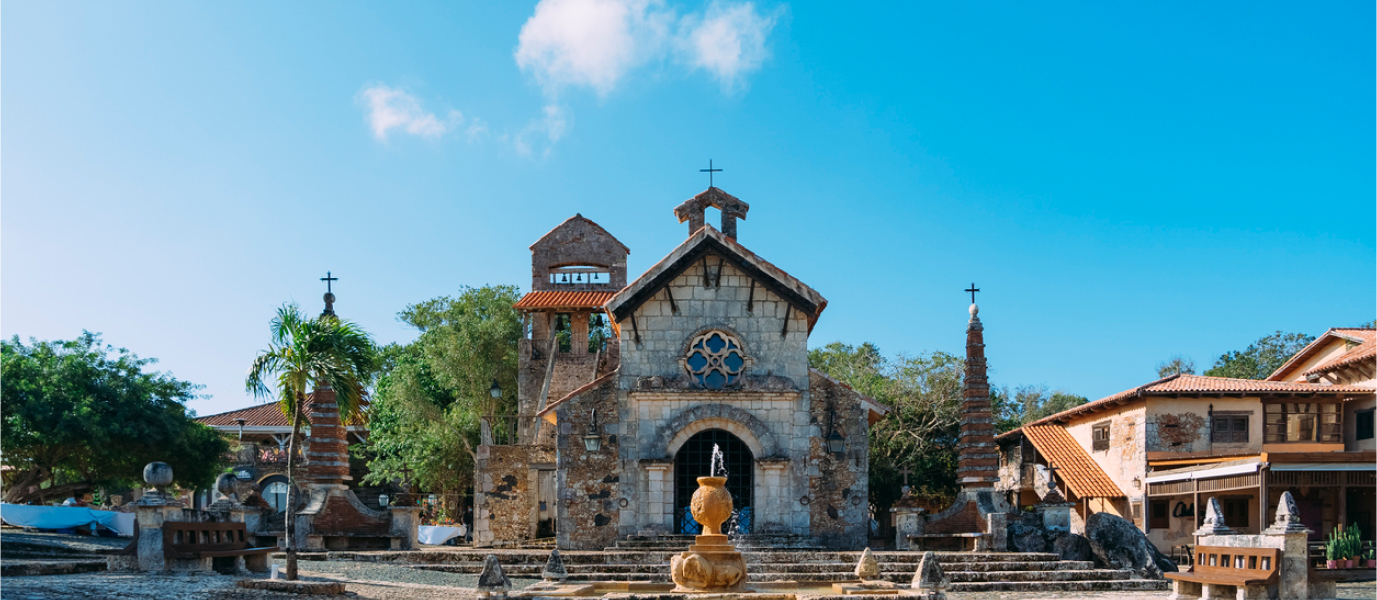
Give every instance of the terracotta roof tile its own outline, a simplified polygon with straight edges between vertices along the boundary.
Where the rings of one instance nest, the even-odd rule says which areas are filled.
[[[1034,421],[1024,427],[1059,422],[1078,415],[1096,411],[1108,405],[1123,403],[1146,395],[1183,395],[1216,393],[1231,394],[1294,393],[1327,394],[1374,394],[1374,389],[1349,385],[1325,385],[1302,382],[1291,382],[1239,379],[1183,374],[1177,374],[1155,381]],[[997,436],[1001,438],[1015,435],[1020,430],[1016,429]]]
[[[513,307],[518,310],[537,310],[571,308],[600,309],[617,292],[611,291],[532,291],[523,296]]]
[[[1285,380],[1292,368],[1304,362],[1331,342],[1333,338],[1337,337],[1360,344],[1377,342],[1377,330],[1361,328],[1331,328],[1295,354],[1280,367],[1265,379],[1272,381]]]
[[[1119,498],[1125,495],[1065,429],[1058,425],[1024,426],[1023,431],[1029,440],[1057,471],[1073,493],[1080,497]]]
[[[290,427],[291,423],[280,407],[280,401],[252,406],[232,411],[199,417],[195,421],[213,427],[237,427],[236,419],[241,418],[245,419],[245,427]],[[306,406],[306,421],[302,425],[309,425],[309,408],[314,401],[312,396],[308,396]],[[366,400],[363,405],[366,410],[368,404]]]
[[[1377,340],[1368,340],[1356,346],[1345,353],[1326,363],[1317,366],[1309,370],[1304,374],[1308,376],[1326,372],[1367,360],[1370,361],[1377,357]]]

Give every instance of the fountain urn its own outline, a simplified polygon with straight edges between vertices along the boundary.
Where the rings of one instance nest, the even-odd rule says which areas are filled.
[[[692,516],[703,528],[704,534],[696,536],[695,542],[688,550],[671,559],[671,575],[678,592],[708,592],[741,591],[745,589],[746,567],[744,559],[721,531],[722,523],[731,517],[733,505],[730,493],[725,489],[726,477],[698,477],[699,487],[692,496],[690,508]]]

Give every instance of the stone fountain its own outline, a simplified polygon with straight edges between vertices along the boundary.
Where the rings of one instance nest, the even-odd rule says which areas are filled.
[[[694,545],[671,560],[671,576],[677,592],[717,592],[744,591],[746,578],[746,562],[721,530],[721,525],[732,515],[733,505],[731,496],[725,487],[727,476],[697,477],[698,486],[691,499],[690,509],[693,517],[703,528],[703,534],[696,536]],[[714,447],[714,459],[719,451]]]

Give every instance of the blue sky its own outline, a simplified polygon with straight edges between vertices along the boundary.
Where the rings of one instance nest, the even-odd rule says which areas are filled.
[[[1181,352],[1201,366],[1276,329],[1314,333],[1376,317],[1373,4],[1187,3],[1118,4],[942,3],[861,4],[548,0],[543,3],[8,2],[1,23],[0,334],[53,340],[93,330],[207,389],[191,407],[204,415],[250,404],[241,382],[276,306],[294,300],[318,312],[326,269],[339,276],[337,309],[388,343],[415,336],[394,317],[405,305],[486,283],[529,284],[529,243],[576,211],[602,224],[631,248],[630,271],[642,272],[686,236],[670,209],[707,186],[698,169],[715,160],[718,186],[752,204],[740,241],[820,291],[830,302],[811,343],[874,341],[886,352],[963,351],[969,283],[977,283],[994,381],[999,385],[1043,384],[1096,398],[1154,379],[1156,363]]]

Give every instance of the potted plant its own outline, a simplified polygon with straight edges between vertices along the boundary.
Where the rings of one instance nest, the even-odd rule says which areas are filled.
[[[1331,569],[1337,569],[1339,560],[1340,548],[1340,540],[1332,531],[1324,545],[1326,562],[1326,568]]]

